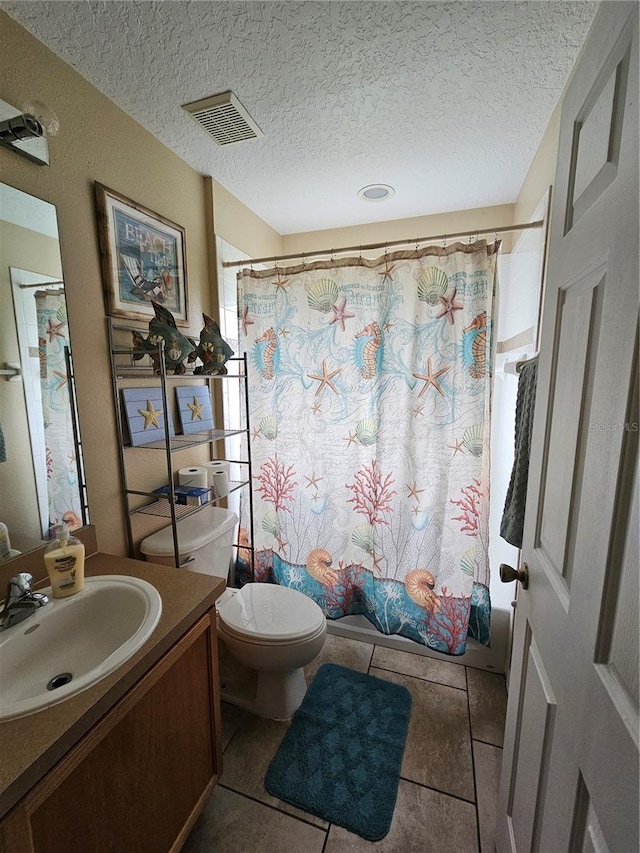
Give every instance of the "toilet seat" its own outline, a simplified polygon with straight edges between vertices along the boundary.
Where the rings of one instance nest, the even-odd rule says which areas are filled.
[[[287,587],[270,584],[250,583],[233,594],[224,596],[224,600],[218,600],[219,629],[240,641],[257,643],[264,646],[302,643],[314,638],[324,631],[326,622],[324,614],[318,605],[304,594]]]
[[[251,645],[265,647],[293,647],[308,643],[324,633],[326,629],[324,625],[322,625],[314,631],[303,635],[296,636],[283,639],[270,640],[256,636],[247,632],[235,631],[227,626],[220,620],[218,624],[218,630],[220,635],[223,639],[228,638],[240,643],[244,643]]]

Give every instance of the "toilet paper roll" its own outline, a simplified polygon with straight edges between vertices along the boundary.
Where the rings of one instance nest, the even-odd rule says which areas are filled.
[[[203,464],[208,473],[208,484],[210,487],[214,486],[214,476],[216,472],[225,471],[228,481],[230,478],[230,463],[225,460],[214,460]],[[228,492],[228,486],[227,488],[227,494]]]
[[[229,478],[226,470],[215,470],[213,476],[213,487],[216,497],[220,498],[225,497],[229,494]]]
[[[208,469],[203,466],[193,466],[191,467],[185,467],[178,470],[178,483],[182,486],[189,486],[203,488],[209,487],[208,476]]]

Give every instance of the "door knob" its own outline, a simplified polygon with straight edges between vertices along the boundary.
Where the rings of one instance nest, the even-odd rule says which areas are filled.
[[[528,588],[529,580],[529,575],[527,563],[522,564],[521,569],[516,570],[507,564],[500,564],[499,571],[501,582],[507,583],[515,581],[520,581],[522,588],[526,590]]]

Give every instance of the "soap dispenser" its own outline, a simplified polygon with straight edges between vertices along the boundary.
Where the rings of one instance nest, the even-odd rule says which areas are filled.
[[[45,565],[52,587],[53,598],[62,598],[70,596],[80,591],[84,585],[84,560],[85,552],[84,545],[76,538],[71,536],[67,524],[62,524],[57,529],[56,533],[57,539],[48,546],[44,554]]]

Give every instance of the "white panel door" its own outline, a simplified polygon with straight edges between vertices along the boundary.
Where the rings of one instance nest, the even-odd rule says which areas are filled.
[[[522,559],[529,569],[529,587],[518,592],[497,831],[498,853],[605,851],[638,853],[639,755],[638,718],[638,340],[638,4],[603,2],[564,97],[554,197],[537,394]]]

